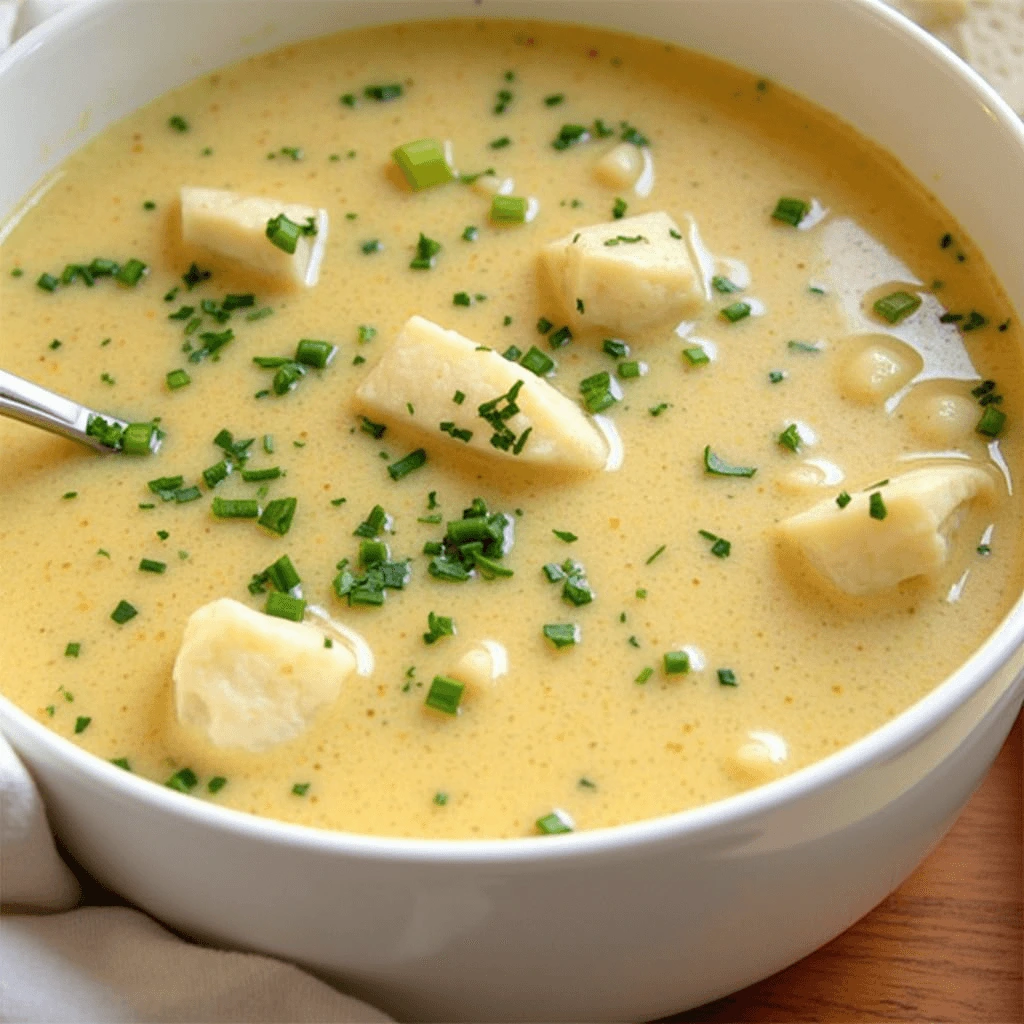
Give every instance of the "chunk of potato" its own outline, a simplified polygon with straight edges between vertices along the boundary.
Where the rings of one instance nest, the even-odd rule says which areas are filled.
[[[970,501],[993,499],[995,486],[988,472],[970,465],[941,465],[909,471],[878,489],[885,507],[885,518],[874,518],[870,513],[870,493],[860,492],[842,509],[833,497],[779,524],[778,531],[784,543],[799,550],[816,570],[838,589],[852,596],[865,596],[893,587],[901,581],[935,572],[945,566],[950,554],[952,538]]]
[[[288,203],[262,197],[241,195],[236,192],[204,188],[182,187],[181,192],[181,219],[183,240],[190,245],[197,245],[238,262],[256,271],[309,288],[317,283],[328,232],[327,211],[302,204]],[[300,234],[293,254],[276,246],[267,235],[268,222],[281,214],[302,228],[312,220],[316,235]]]
[[[408,431],[415,431],[434,444],[462,450],[469,449],[491,458],[575,471],[593,471],[603,469],[609,457],[609,445],[593,421],[576,404],[543,379],[490,349],[482,348],[468,338],[416,315],[411,317],[356,392],[356,406]],[[522,382],[515,401],[519,411],[505,422],[508,429],[521,439],[526,430],[531,430],[519,454],[491,445],[494,428],[479,413],[479,407],[508,393],[517,382]],[[450,424],[450,431],[471,431],[468,442],[441,430],[441,423]],[[457,391],[465,396],[461,403],[454,401]]]
[[[594,176],[601,183],[611,188],[623,189],[635,185],[643,169],[643,155],[640,149],[632,143],[623,142],[618,144],[598,159],[594,166]]]
[[[910,346],[894,338],[880,336],[859,342],[840,366],[840,388],[845,397],[864,405],[881,405],[914,377],[922,368],[923,360]]]
[[[482,640],[465,652],[452,669],[450,675],[468,685],[471,689],[482,691],[492,687],[495,682],[508,671],[508,655],[505,647],[496,641]]]
[[[585,227],[543,247],[540,258],[561,303],[564,317],[575,327],[601,328],[628,336],[647,327],[694,314],[705,301],[704,284],[683,233],[667,213],[656,212]]]
[[[924,444],[940,448],[953,448],[977,437],[976,428],[980,415],[977,402],[967,395],[933,389],[921,389],[920,394],[915,394],[916,388],[899,408],[912,433]]]
[[[200,729],[215,746],[260,752],[304,733],[318,709],[334,701],[356,666],[354,655],[338,642],[327,649],[322,632],[312,626],[268,616],[231,599],[221,598],[199,608],[189,618],[172,672],[178,721]]]

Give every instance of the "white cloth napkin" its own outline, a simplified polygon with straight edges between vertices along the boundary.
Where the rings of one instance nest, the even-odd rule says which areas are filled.
[[[294,966],[264,956],[214,950],[182,940],[138,910],[123,906],[80,906],[80,884],[58,854],[41,799],[33,781],[6,741],[0,736],[0,1020],[6,1024],[140,1024],[144,1022],[243,1022],[257,1024],[329,1022],[339,1024],[391,1021],[385,1014],[336,990]]]

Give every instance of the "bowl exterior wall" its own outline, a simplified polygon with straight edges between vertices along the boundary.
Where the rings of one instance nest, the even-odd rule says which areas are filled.
[[[469,856],[424,855],[422,849],[277,828],[246,816],[222,814],[146,785],[88,756],[0,698],[0,725],[39,781],[60,838],[85,867],[106,884],[186,935],[295,960],[404,1018],[423,1020],[616,1020],[650,1018],[710,1000],[783,968],[840,932],[896,887],[948,828],[988,768],[1020,707],[1022,655],[1005,651],[970,669],[948,710],[929,730],[899,739],[899,720],[869,764],[854,773],[820,771],[792,798],[695,828],[682,824],[644,831],[614,830],[613,842],[579,846],[571,856],[523,856],[514,849]],[[1017,309],[1024,306],[1024,211],[1017,182],[1024,179],[1024,148],[1005,111],[922,36],[902,27],[869,0],[635,0],[630,4],[608,0],[494,0],[483,13],[587,22],[653,35],[734,61],[810,95],[895,152],[945,203],[986,251]],[[116,4],[104,0],[47,24],[0,60],[0,212],[9,215],[59,161],[114,119],[196,75],[288,41],[373,21],[479,14],[467,0],[132,0]],[[1022,636],[1019,608],[1002,628],[1005,635]],[[0,669],[18,671],[11,641]],[[954,124],[959,145],[947,145]]]
[[[892,891],[945,833],[988,769],[1019,711],[1023,691],[1010,666],[938,729],[903,754],[766,814],[713,830],[554,861],[461,863],[323,850],[261,839],[258,819],[247,831],[221,828],[183,813],[132,801],[104,782],[70,770],[65,760],[18,715],[3,714],[2,725],[42,788],[54,826],[72,854],[97,878],[156,917],[188,935],[232,948],[256,950],[296,961],[405,1020],[602,1020],[651,1019],[725,995],[787,966],[844,930]]]

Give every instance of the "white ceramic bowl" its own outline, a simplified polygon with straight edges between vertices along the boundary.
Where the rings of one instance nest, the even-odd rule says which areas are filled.
[[[827,759],[780,781],[707,807],[633,825],[551,839],[449,842],[383,839],[320,831],[263,820],[176,794],[90,756],[0,699],[0,726],[31,768],[47,799],[53,824],[70,851],[99,879],[174,928],[214,943],[286,956],[401,1016],[421,1020],[622,1020],[656,1017],[713,999],[779,970],[838,934],[893,890],[947,830],[992,761],[1022,704],[1024,610],[1020,602],[976,655],[933,693],[883,728]],[[872,0],[544,0],[436,0],[136,0],[99,0],[49,21],[0,58],[0,215],[12,213],[46,171],[114,119],[200,73],[290,41],[376,21],[445,16],[526,16],[600,24],[669,40],[745,66],[809,96],[885,146],[940,198],[987,254],[1017,310],[1024,309],[1024,133],[1015,115],[969,70],[919,31]],[[5,638],[3,674],[19,671],[12,637]]]

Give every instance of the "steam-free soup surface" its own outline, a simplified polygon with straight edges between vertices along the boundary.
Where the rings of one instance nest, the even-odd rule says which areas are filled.
[[[0,533],[6,590],[3,693],[59,734],[160,784],[175,776],[192,797],[289,821],[388,836],[505,837],[533,834],[555,809],[579,830],[613,825],[701,805],[824,758],[900,713],[965,661],[1003,617],[1020,590],[1020,502],[1008,486],[1020,470],[1018,325],[984,260],[940,206],[885,153],[780,87],[671,46],[578,27],[468,21],[372,28],[288,48],[201,78],[110,127],[66,162],[0,248],[4,368],[132,421],[159,417],[166,439],[155,457],[100,456],[10,421],[1,423]],[[425,438],[396,417],[378,439],[362,428],[353,393],[414,314],[500,352],[537,346],[558,363],[549,383],[580,403],[579,382],[603,370],[618,378],[623,398],[604,411],[623,441],[621,468],[572,476],[465,450],[437,429]],[[268,593],[249,593],[250,579],[286,553],[301,576],[305,599],[366,641],[375,660],[296,738],[259,753],[220,747],[175,717],[171,673],[187,619],[200,605],[227,596],[263,610]],[[777,540],[776,524],[820,501],[858,492],[919,466],[961,465],[965,459],[991,473],[995,499],[967,505],[942,569],[862,597],[848,597]],[[618,199],[631,215],[663,210],[710,254],[703,308],[686,322],[621,332],[629,357],[602,350],[609,332],[578,330],[559,348],[557,330],[570,321],[537,265],[543,245],[612,217]],[[318,285],[287,288],[180,240],[180,187],[221,188],[326,209],[331,225]],[[430,574],[424,548],[477,499],[514,521],[515,545],[500,561],[514,576],[449,583]],[[465,180],[412,192],[389,154],[419,138],[451,140],[453,163],[463,175],[491,169],[539,206],[529,223],[494,225],[488,195]],[[411,580],[377,607],[352,607],[331,588],[343,558],[356,568],[359,525],[377,503],[392,517],[391,559],[410,559]],[[504,645],[509,671],[486,686],[467,687],[457,716],[424,705],[432,681],[483,640]],[[855,357],[874,338],[907,355],[913,379],[888,401],[856,401]],[[291,357],[303,337],[337,344],[338,358],[281,396],[253,356]],[[646,144],[655,177],[648,195],[602,183],[594,165],[624,138]],[[212,499],[298,499],[287,534],[211,514]],[[213,439],[224,428],[252,443],[246,469],[281,467],[280,478],[247,483],[237,471],[211,489],[201,472],[225,457]],[[36,280],[98,257],[148,264],[136,286],[79,277],[48,292]],[[576,607],[541,569],[571,558],[584,566],[594,600]],[[968,430],[929,434],[931,398],[972,410]],[[903,290],[923,304],[893,324],[873,310],[876,299]],[[146,482],[181,474],[197,500],[163,500]],[[783,196],[812,204],[799,228],[771,216]],[[204,332],[235,332],[214,358],[190,362]],[[411,269],[420,233],[442,244],[429,269]],[[421,446],[427,463],[395,481],[387,467]],[[456,633],[426,644],[429,612],[453,619]],[[704,448],[755,476],[707,473]],[[991,406],[1007,414],[996,435],[977,432],[974,422]],[[556,649],[543,626],[578,626],[578,642]],[[563,125],[585,125],[590,136],[555,149]],[[225,295],[252,294],[254,305],[220,313]],[[686,652],[689,672],[665,672],[668,652]],[[739,301],[751,312],[733,322],[719,312]],[[122,600],[138,612],[122,624],[110,617]],[[166,375],[181,368],[192,382],[171,390]],[[797,451],[778,439],[796,423]]]

